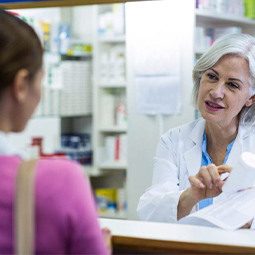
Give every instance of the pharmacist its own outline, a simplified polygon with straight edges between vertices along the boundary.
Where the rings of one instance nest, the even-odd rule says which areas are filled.
[[[203,55],[195,66],[193,72],[194,87],[193,92],[194,101],[201,113],[202,118],[170,130],[162,136],[157,147],[152,184],[140,198],[137,210],[140,219],[149,221],[174,222],[194,211],[215,203],[222,197],[221,188],[225,182],[221,178],[222,174],[231,171],[228,166],[234,166],[240,158],[240,154],[244,151],[249,151],[255,153],[255,107],[254,103],[255,97],[255,37],[243,34],[231,34],[218,39],[208,51]]]

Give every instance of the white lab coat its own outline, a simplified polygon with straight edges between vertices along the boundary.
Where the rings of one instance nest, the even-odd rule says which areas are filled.
[[[203,136],[205,125],[205,119],[199,119],[192,122],[172,129],[165,133],[161,138],[157,148],[154,160],[154,168],[152,184],[140,198],[137,210],[138,215],[141,220],[165,222],[177,222],[177,207],[180,195],[190,184],[188,180],[188,176],[195,175],[199,170],[201,166],[202,148]],[[240,158],[241,152],[248,151],[255,153],[255,128],[250,125],[241,125],[240,123],[238,133],[226,163],[231,166],[234,166]],[[224,195],[222,194],[215,198],[214,199],[214,203]],[[196,210],[198,206],[195,206],[192,211]]]

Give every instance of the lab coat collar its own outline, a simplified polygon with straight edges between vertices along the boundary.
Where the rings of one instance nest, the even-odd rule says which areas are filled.
[[[203,139],[203,135],[205,127],[205,120],[203,119],[199,119],[192,129],[190,133],[189,137],[191,144],[190,149],[184,152],[184,157],[186,165],[189,175],[196,175],[201,166],[201,160],[202,154],[201,151]],[[201,156],[197,156],[200,155],[201,155]]]
[[[253,125],[245,124],[247,125],[241,124],[239,126],[238,135],[237,137],[241,138],[239,139],[244,139],[255,133],[255,126]]]
[[[189,175],[196,175],[197,171],[200,169],[201,165],[201,159],[202,155],[201,151],[203,139],[203,135],[205,127],[205,120],[203,119],[199,119],[196,124],[191,131],[189,137],[191,143],[190,147],[191,148],[184,152],[184,158],[188,171]],[[227,162],[225,163],[231,166],[232,166],[236,165],[238,160],[240,159],[239,155],[243,152],[243,148],[242,141],[246,138],[255,133],[255,127],[251,125],[246,125],[240,124],[239,126],[238,133],[230,153]],[[201,157],[199,156],[197,155],[201,155]]]
[[[191,131],[189,137],[194,143],[195,144],[200,143],[198,144],[202,145],[203,137],[203,135],[205,127],[206,121],[202,118],[198,120],[196,124]]]
[[[241,154],[243,151],[243,140],[255,133],[255,127],[251,125],[246,125],[240,124],[239,126],[238,133],[230,153],[228,159],[226,163],[227,164],[231,166],[235,166],[240,159],[241,158]]]
[[[227,160],[226,163],[228,165],[232,167],[236,165],[239,160],[240,160],[241,154],[243,150],[242,142],[242,138],[239,136],[237,136],[231,150]]]

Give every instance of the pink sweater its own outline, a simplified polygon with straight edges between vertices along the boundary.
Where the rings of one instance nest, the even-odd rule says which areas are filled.
[[[36,246],[35,244],[36,254],[98,254],[102,255],[107,253],[100,228],[97,219],[97,214],[95,204],[89,183],[82,173],[79,165],[69,160],[61,159],[43,159],[38,162],[36,173],[35,187],[36,215]],[[0,156],[0,254],[14,254],[14,230],[13,205],[15,190],[15,181],[19,164],[22,160],[17,156]]]

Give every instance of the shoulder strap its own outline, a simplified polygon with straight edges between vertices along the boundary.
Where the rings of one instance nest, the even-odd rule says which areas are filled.
[[[34,253],[34,192],[34,181],[35,171],[34,171],[37,159],[33,159],[28,161],[23,161],[19,167],[17,177],[16,189],[15,214],[15,254],[19,255],[24,254],[30,255]]]

